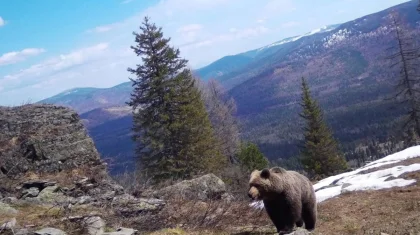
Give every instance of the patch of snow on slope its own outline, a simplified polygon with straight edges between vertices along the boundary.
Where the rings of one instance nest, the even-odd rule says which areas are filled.
[[[342,186],[337,186],[333,187],[327,188],[318,192],[316,192],[316,198],[318,203],[322,201],[326,200],[332,197],[334,197],[340,195],[342,190]]]
[[[290,37],[292,38],[287,38],[269,45],[259,48],[258,51],[264,50],[271,47],[280,45],[295,41],[299,40],[301,38],[312,35],[317,33],[324,32],[328,32],[336,28],[338,26],[323,26],[323,27],[313,30],[310,32],[300,36]]]
[[[414,146],[372,162],[364,166],[353,171],[344,173],[326,178],[313,185],[316,195],[318,203],[337,196],[344,192],[355,191],[374,190],[385,189],[395,187],[401,187],[408,186],[416,182],[415,180],[409,180],[396,178],[406,173],[420,171],[420,164],[417,163],[406,166],[395,166],[391,168],[379,170],[364,174],[361,174],[362,171],[397,163],[412,158],[420,157],[420,146]],[[258,209],[264,208],[262,201],[250,203],[251,207]]]
[[[258,51],[264,50],[271,47],[280,45],[291,42],[295,41],[303,37],[304,36],[295,36],[297,37],[288,38],[272,44],[259,48]]]
[[[340,29],[339,31],[333,34],[325,39],[324,47],[328,48],[344,40],[349,37],[350,33],[350,31],[346,29]]]

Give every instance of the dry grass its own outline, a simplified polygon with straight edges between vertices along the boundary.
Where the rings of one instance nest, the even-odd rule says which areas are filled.
[[[106,215],[107,212],[98,208],[94,208],[86,206],[76,206],[71,209],[72,210],[57,206],[35,205],[30,203],[19,203],[21,204],[12,205],[12,207],[18,210],[18,215],[0,215],[0,225],[6,222],[10,221],[10,218],[16,218],[18,227],[28,227],[36,229],[47,227],[53,227],[61,229],[68,232],[68,234],[80,234],[80,224],[74,223],[65,219],[73,216],[77,216],[95,214]]]
[[[417,184],[409,187],[388,189],[384,190],[347,193],[319,204],[318,208],[319,212],[319,222],[315,233],[319,235],[338,234],[380,234],[381,232],[389,234],[420,234],[420,186]],[[420,182],[420,172],[406,174],[405,178],[415,179]]]
[[[359,234],[379,234],[383,233],[390,234],[420,234],[420,172],[415,172],[402,175],[402,178],[409,179],[417,179],[417,184],[408,187],[387,189],[376,191],[366,191],[347,193],[319,204],[318,207],[319,214],[317,228],[313,233],[314,235]],[[234,227],[252,226],[257,227],[272,226],[271,222],[264,211],[259,212],[248,207],[248,202],[234,202],[228,205],[212,205],[215,207],[221,207],[226,206],[226,213],[222,213],[217,219],[217,222],[208,224],[199,224],[189,227],[184,225],[185,230],[178,228],[174,230],[160,230],[152,235],[179,234],[225,234]],[[180,205],[172,207],[173,211],[167,209],[169,214],[179,214],[179,219],[167,224],[176,228],[176,225],[187,223],[191,224],[204,216],[205,208],[203,203],[201,208],[197,205],[193,206],[187,203],[178,203]],[[379,170],[388,168],[399,165],[408,165],[416,163],[420,163],[420,158],[414,158],[394,164],[376,168],[375,170]],[[211,229],[211,227],[216,228],[211,231],[225,231],[211,233],[204,229]],[[185,208],[191,208],[190,212]]]
[[[77,206],[68,211],[58,207],[47,207],[25,204],[13,206],[20,211],[16,218],[20,227],[24,227],[30,225],[36,228],[50,226],[62,229],[70,234],[82,234],[78,223],[62,222],[63,218],[76,215],[88,215],[93,212],[100,215],[107,223],[108,227],[116,228],[121,226],[134,228],[144,232],[148,231],[150,235],[193,235],[204,234],[215,235],[230,234],[238,228],[250,227],[270,230],[273,226],[265,211],[254,210],[248,206],[249,201],[239,200],[227,203],[218,201],[199,202],[195,201],[169,201],[161,212],[154,214],[146,214],[135,217],[123,217],[114,215],[109,208],[93,208],[86,206]],[[319,213],[318,222],[314,235],[346,234],[381,234],[381,232],[388,234],[420,234],[420,172],[406,173],[402,177],[408,179],[416,179],[418,184],[403,188],[395,188],[383,190],[346,193],[319,204],[318,209]],[[74,179],[90,173],[80,169],[80,172],[61,172],[60,176],[32,175],[28,174],[27,178],[40,177],[58,181],[62,184],[67,182],[72,184]],[[420,162],[420,157],[400,162],[396,165],[407,165]],[[0,217],[0,224],[10,218]],[[271,234],[255,232],[241,234]],[[378,168],[376,170],[388,168],[395,165]]]

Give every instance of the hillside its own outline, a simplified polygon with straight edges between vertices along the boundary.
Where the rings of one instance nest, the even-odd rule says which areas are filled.
[[[297,154],[297,145],[301,137],[299,130],[301,126],[299,121],[300,77],[306,77],[314,97],[319,100],[328,122],[343,145],[344,150],[353,150],[357,144],[365,144],[374,140],[385,142],[391,136],[401,135],[399,123],[403,111],[401,106],[395,107],[393,101],[384,101],[391,96],[396,82],[394,74],[396,70],[389,69],[390,62],[385,59],[387,49],[395,43],[389,20],[389,14],[392,9],[398,12],[408,25],[411,36],[419,38],[419,26],[420,16],[416,10],[415,0],[348,22],[319,29],[304,35],[287,38],[258,49],[223,58],[195,72],[204,78],[215,77],[226,87],[230,88],[229,93],[236,100],[238,108],[238,116],[242,123],[242,138],[258,143],[264,153],[271,159],[288,158]],[[128,97],[130,90],[128,82],[114,88],[100,89],[89,93],[90,99],[83,96],[73,97],[71,93],[59,99],[58,104],[65,103],[82,113],[88,110],[98,109],[90,115],[83,115],[88,123],[96,123],[99,119],[100,126],[87,126],[101,154],[112,157],[121,153],[128,158],[132,157],[128,135],[130,116],[110,115],[108,124],[104,115],[98,110],[114,103],[120,106]],[[115,139],[109,130],[118,128],[118,140],[122,143],[114,148],[108,147]],[[101,97],[108,102],[100,103],[95,97]]]
[[[237,192],[231,192],[221,179],[212,174],[204,175],[194,179],[177,182],[163,188],[152,188],[143,185],[145,179],[136,179],[134,175],[128,175],[126,179],[119,182],[136,190],[131,191],[112,180],[106,172],[106,165],[101,160],[78,115],[69,109],[50,105],[27,105],[13,108],[0,107],[0,181],[0,234],[79,234],[112,235],[127,234],[172,235],[176,234],[251,235],[274,235],[274,226],[264,210],[257,208],[247,200],[243,199],[249,187],[244,187]],[[345,234],[416,234],[420,232],[420,146],[414,146],[370,163],[358,169],[314,182],[318,204],[318,221],[314,235]],[[305,229],[299,229],[290,235],[309,235]]]
[[[300,97],[300,79],[303,75],[307,79],[312,93],[324,109],[327,120],[345,149],[350,149],[359,143],[366,143],[370,140],[377,139],[383,142],[391,135],[399,135],[400,126],[398,122],[403,111],[401,106],[394,107],[392,101],[384,101],[392,96],[396,82],[395,70],[389,69],[390,61],[386,60],[388,48],[395,45],[394,35],[391,30],[388,17],[391,10],[397,11],[410,27],[411,37],[420,38],[418,27],[420,16],[415,10],[416,1],[410,1],[387,10],[360,18],[343,24],[328,32],[316,34],[286,44],[275,53],[251,64],[247,65],[245,70],[220,77],[226,85],[237,84],[230,91],[231,96],[238,102],[238,114],[244,125],[243,134],[244,138],[257,142],[263,150],[271,159],[286,158],[297,154],[297,143],[302,138],[297,130],[302,128],[298,114],[301,110],[299,105]]]
[[[80,114],[99,108],[106,108],[116,106],[120,106],[124,105],[129,100],[131,89],[131,82],[126,82],[110,88],[75,88],[61,93],[49,98],[42,100],[36,103],[43,104],[52,104],[61,105],[66,107],[70,107],[75,110]]]
[[[256,49],[242,53],[236,55],[226,56],[202,68],[196,70],[196,73],[201,79],[206,80],[211,79],[209,78],[217,79],[223,82],[225,86],[229,88],[233,86],[233,84],[239,84],[240,81],[233,83],[227,82],[233,74],[240,73],[248,69],[247,67],[260,60],[266,57],[280,52],[288,47],[291,43],[296,41],[302,38],[321,33],[328,32],[338,27],[339,25],[335,25],[325,26],[321,28],[313,30],[303,35],[300,35],[283,39],[266,46]]]

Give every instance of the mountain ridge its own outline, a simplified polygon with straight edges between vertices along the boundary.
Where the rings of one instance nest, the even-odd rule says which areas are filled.
[[[387,141],[390,135],[399,134],[396,128],[403,113],[402,107],[391,108],[394,104],[386,99],[392,94],[396,80],[394,76],[395,70],[389,69],[385,51],[395,43],[389,20],[390,10],[396,10],[409,26],[409,33],[420,38],[420,17],[416,10],[417,1],[412,1],[341,24],[326,32],[316,33],[293,41],[268,48],[270,54],[249,63],[244,59],[235,64],[235,57],[229,56],[227,62],[217,63],[216,70],[207,70],[215,75],[220,67],[227,65],[228,69],[235,69],[245,64],[244,68],[216,77],[228,89],[229,95],[235,99],[238,107],[237,115],[243,126],[242,138],[258,144],[263,152],[271,159],[290,158],[298,153],[297,146],[302,137],[299,131],[302,126],[299,119],[300,77],[306,77],[314,97],[318,100],[324,111],[328,124],[334,131],[335,137],[343,144],[342,148],[346,151],[362,143],[375,140],[382,142]],[[104,131],[111,134],[113,129],[119,132],[123,126],[127,133],[120,133],[119,141],[127,142],[132,140],[128,137],[130,121],[129,116],[118,118],[109,117],[111,121],[108,126],[106,121],[96,128],[93,138],[98,145],[105,146],[112,141],[112,134],[104,135]],[[107,94],[107,99],[116,100],[118,93]],[[124,94],[127,100],[130,91],[126,85]],[[105,155],[110,152],[104,148],[97,147]],[[120,150],[126,154],[130,154],[125,150]],[[116,106],[124,105],[123,101]],[[108,108],[95,106],[95,108]]]

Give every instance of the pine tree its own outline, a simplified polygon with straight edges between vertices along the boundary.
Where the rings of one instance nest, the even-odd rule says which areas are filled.
[[[201,96],[190,71],[186,68],[187,60],[180,58],[180,51],[169,46],[170,39],[163,38],[162,29],[149,22],[149,18],[145,17],[144,21],[140,27],[141,33],[134,32],[136,45],[131,47],[137,56],[141,56],[143,63],[134,69],[129,67],[128,71],[136,75],[137,79],[131,79],[134,88],[128,103],[133,109],[133,138],[137,143],[136,152],[140,168],[147,177],[158,182],[168,179],[182,179],[189,178],[196,174],[211,170],[212,166],[223,163],[217,158],[220,154],[216,146],[211,127]]]
[[[403,25],[398,22],[398,13],[394,12],[391,15],[392,22],[395,33],[396,44],[392,49],[396,51],[388,57],[392,62],[391,68],[397,67],[399,70],[399,76],[398,83],[396,86],[396,93],[394,96],[395,99],[400,101],[400,103],[406,110],[406,120],[404,124],[404,128],[414,128],[418,135],[420,135],[420,92],[418,88],[420,80],[420,75],[418,69],[420,65],[419,59],[420,57],[420,49],[410,35],[405,29]]]
[[[264,168],[268,167],[269,163],[268,159],[267,159],[259,149],[257,145],[256,145],[252,143],[248,142],[246,143],[241,143],[241,145],[240,149],[238,153],[238,158],[240,162],[242,167],[247,171],[250,172],[254,170],[261,170]]]
[[[304,144],[301,150],[301,161],[304,168],[310,176],[316,178],[330,176],[347,169],[347,164],[343,156],[338,149],[337,143],[332,136],[331,132],[324,121],[322,112],[316,101],[312,99],[308,86],[304,78],[302,78],[302,101],[301,106],[303,107],[303,111],[300,115],[306,122],[306,126],[304,129]]]

